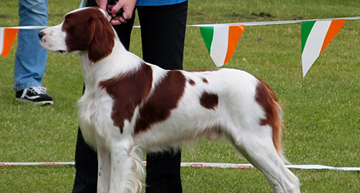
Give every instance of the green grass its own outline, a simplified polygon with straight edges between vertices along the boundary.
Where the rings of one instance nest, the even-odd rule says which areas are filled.
[[[311,68],[306,77],[302,79],[301,60],[300,24],[246,27],[232,59],[225,67],[245,70],[264,80],[272,86],[284,108],[285,127],[283,133],[283,142],[287,158],[294,164],[319,164],[335,166],[360,166],[359,138],[360,134],[359,64],[360,58],[359,32],[360,21],[346,21],[342,29]],[[79,59],[73,55],[48,54],[48,62],[43,84],[55,101],[54,106],[40,107],[16,102],[13,88],[13,66],[16,47],[16,41],[8,57],[0,58],[0,162],[32,162],[73,161],[77,130],[76,101],[81,95],[83,81]],[[348,0],[307,0],[303,1],[289,0],[189,0],[188,24],[284,20],[345,17],[358,16],[360,12],[359,2]],[[272,192],[265,178],[257,169],[247,169],[182,168],[182,178],[185,193],[252,192]],[[75,170],[73,166],[0,166],[0,192],[71,192]],[[360,192],[360,173],[322,170],[307,170],[291,169],[299,178],[302,184],[301,188],[302,192],[347,192]],[[187,162],[214,162],[247,163],[247,161],[237,155],[229,143],[219,143],[204,141],[197,147],[184,147],[182,161]],[[214,68],[202,39],[198,28],[189,27],[186,33],[184,69]],[[60,23],[64,14],[78,7],[80,0],[63,1],[55,0],[49,2],[49,26]],[[19,2],[0,0],[0,26],[17,26],[18,21],[17,8]],[[138,29],[133,29],[131,51],[141,56],[140,34]],[[272,17],[259,17],[261,12],[270,14]]]

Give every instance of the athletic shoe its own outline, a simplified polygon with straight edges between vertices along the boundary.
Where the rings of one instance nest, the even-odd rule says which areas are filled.
[[[33,103],[36,105],[52,105],[53,103],[53,101],[52,97],[48,96],[46,92],[47,89],[44,87],[31,87],[29,88],[25,88],[24,90],[18,91],[16,93],[16,100],[25,103]]]

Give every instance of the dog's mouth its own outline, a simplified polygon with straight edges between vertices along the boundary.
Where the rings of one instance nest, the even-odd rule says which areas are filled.
[[[56,51],[59,52],[60,54],[64,54],[68,53],[64,50],[60,50]]]

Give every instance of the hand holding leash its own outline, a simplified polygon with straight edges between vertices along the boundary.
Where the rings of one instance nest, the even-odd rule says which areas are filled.
[[[126,23],[126,20],[123,15],[124,10],[121,8],[115,15],[114,17],[113,15],[109,21],[109,23],[113,23],[112,22],[114,19],[119,21],[121,23],[119,24]],[[110,9],[107,9],[108,14],[111,15],[112,15],[112,13]]]
[[[107,11],[112,17],[110,21],[111,24],[116,25],[123,23],[126,23],[126,19],[130,19],[132,17],[136,2],[136,0],[108,0]]]

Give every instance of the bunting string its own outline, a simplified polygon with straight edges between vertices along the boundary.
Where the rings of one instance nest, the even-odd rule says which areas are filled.
[[[238,42],[246,26],[258,26],[273,25],[294,24],[301,23],[301,40],[302,64],[303,78],[305,76],[313,64],[332,40],[337,34],[347,20],[359,20],[360,16],[355,17],[332,18],[320,19],[298,20],[271,21],[257,22],[224,23],[216,24],[201,24],[187,25],[187,27],[199,27],[203,39],[211,58],[217,67],[220,67],[226,64],[231,58],[234,52]],[[48,26],[19,26],[17,27],[0,27],[0,55],[6,57],[9,53],[14,40],[19,29],[42,29]],[[134,26],[134,28],[140,28],[140,26]]]
[[[317,19],[299,20],[293,20],[275,21],[256,22],[249,22],[231,23],[213,24],[198,24],[188,25],[186,26],[193,27],[202,27],[221,26],[232,26],[236,25],[253,26],[273,25],[292,24],[300,23],[304,22],[315,21],[322,21],[341,20],[359,20],[360,18],[360,16],[355,16],[357,17],[352,17],[334,18]]]
[[[297,20],[292,20],[274,21],[254,22],[248,22],[230,23],[210,24],[195,24],[187,25],[187,27],[203,27],[222,26],[220,25],[229,26],[237,25],[252,26],[271,25],[293,24],[311,21],[323,21],[338,20],[342,19],[351,20],[359,20],[360,18],[360,16],[355,16],[357,17],[352,17],[332,18],[317,19]],[[1,28],[7,28],[26,29],[43,29],[49,26],[15,26],[13,27],[0,27]],[[134,28],[140,28],[140,26],[134,26]]]

